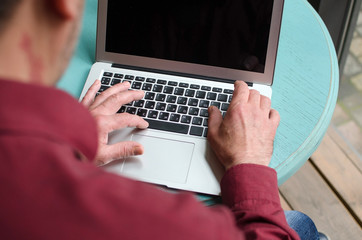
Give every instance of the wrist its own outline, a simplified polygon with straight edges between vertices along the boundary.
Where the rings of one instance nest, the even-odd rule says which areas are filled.
[[[224,165],[226,170],[227,170],[231,168],[238,165],[247,164],[259,165],[268,167],[271,159],[271,157],[269,158],[248,158],[242,157],[244,158],[232,159],[229,164],[226,164]]]

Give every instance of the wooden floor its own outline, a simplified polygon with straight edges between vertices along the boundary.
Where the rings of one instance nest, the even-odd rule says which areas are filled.
[[[321,144],[306,164],[293,176],[280,186],[280,193],[284,210],[287,209],[297,210],[305,213],[313,219],[317,226],[318,230],[327,234],[333,240],[362,240],[362,161],[354,151],[347,144],[334,128],[330,126]]]

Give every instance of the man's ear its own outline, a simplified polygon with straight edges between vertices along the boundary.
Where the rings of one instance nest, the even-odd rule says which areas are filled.
[[[51,4],[53,8],[60,17],[67,19],[72,19],[78,16],[79,12],[79,5],[81,0],[50,0]]]

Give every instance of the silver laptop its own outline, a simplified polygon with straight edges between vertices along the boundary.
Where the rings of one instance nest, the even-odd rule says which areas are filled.
[[[145,150],[144,155],[115,161],[105,166],[106,170],[138,180],[178,189],[214,195],[220,195],[219,183],[224,173],[224,169],[216,159],[206,139],[208,130],[208,115],[207,108],[212,105],[217,106],[224,115],[232,98],[234,80],[242,80],[248,83],[250,88],[260,91],[263,95],[271,97],[274,72],[283,6],[283,0],[224,0],[156,1],[138,0],[127,1],[111,0],[99,0],[96,62],[92,67],[80,98],[82,99],[88,89],[97,78],[103,82],[99,93],[120,82],[129,81],[133,89],[146,91],[144,99],[127,104],[120,109],[119,113],[125,112],[143,117],[151,124],[148,130],[141,130],[130,128],[115,131],[109,134],[109,144],[130,140],[142,143]]]

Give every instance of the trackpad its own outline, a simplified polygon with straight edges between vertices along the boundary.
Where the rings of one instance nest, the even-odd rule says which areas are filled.
[[[184,183],[186,182],[194,149],[194,144],[192,143],[172,140],[138,134],[134,134],[132,137],[132,141],[140,142],[144,148],[144,154],[140,156],[129,158],[124,161],[124,165],[122,171],[124,175],[147,181],[159,180],[167,182]]]

